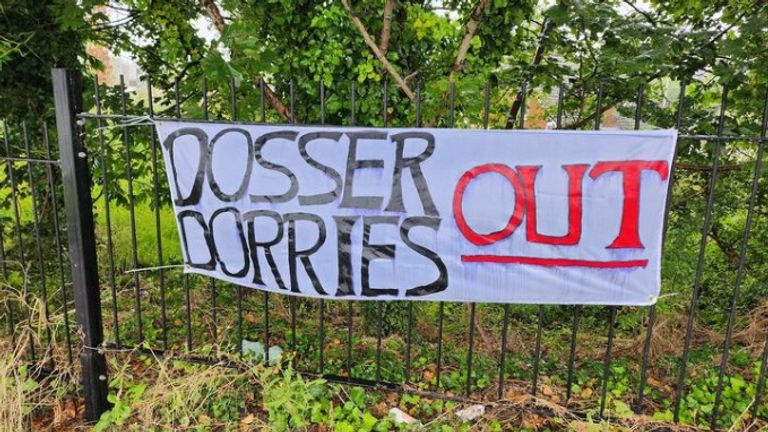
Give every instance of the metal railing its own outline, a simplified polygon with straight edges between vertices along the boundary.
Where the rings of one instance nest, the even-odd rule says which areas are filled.
[[[11,192],[17,263],[2,255],[4,279],[9,280],[6,262],[24,268],[31,257],[22,235],[29,225],[20,216],[18,190],[27,190],[31,198],[36,270],[29,274],[35,282],[23,282],[25,292],[34,285],[49,306],[50,267],[57,266],[70,362],[73,334],[82,337],[80,361],[86,418],[94,421],[107,407],[106,355],[112,350],[133,349],[158,353],[186,353],[212,346],[223,346],[242,355],[251,340],[260,339],[269,362],[270,346],[281,345],[296,353],[292,363],[301,371],[334,381],[460,400],[503,400],[510,388],[521,386],[509,362],[531,361],[523,368],[532,396],[541,396],[543,370],[564,365],[562,404],[582,413],[590,407],[574,403],[574,389],[586,360],[579,358],[584,321],[605,323],[605,339],[589,370],[599,373],[599,396],[593,409],[600,418],[610,409],[613,368],[616,358],[617,323],[623,311],[637,318],[632,333],[642,342],[634,361],[633,409],[638,413],[646,410],[657,307],[640,308],[576,306],[457,305],[440,302],[435,305],[404,302],[402,307],[380,302],[365,304],[341,300],[314,300],[277,296],[198,276],[181,274],[182,263],[169,258],[162,216],[172,212],[165,189],[157,139],[151,125],[137,125],[136,118],[159,119],[154,110],[152,80],[146,82],[146,112],[129,112],[129,96],[121,79],[117,108],[105,111],[98,81],[93,88],[94,110],[84,113],[79,72],[57,69],[53,73],[60,155],[54,160],[48,145],[48,132],[43,125],[44,158],[30,149],[26,125],[22,125],[25,150],[16,154],[7,142],[14,136],[5,129],[7,178],[3,189]],[[768,120],[768,97],[758,135],[726,135],[729,88],[723,87],[715,134],[680,134],[679,142],[699,142],[712,154],[710,162],[694,169],[707,177],[704,208],[682,341],[672,394],[652,396],[657,399],[670,398],[674,421],[680,421],[687,389],[698,305],[702,295],[708,242],[715,218],[716,192],[723,173],[722,154],[731,143],[745,146],[754,157],[744,224],[736,255],[735,273],[722,340],[709,425],[716,429],[720,417],[741,293],[757,207]],[[59,207],[52,208],[54,218],[41,222],[36,169],[44,172],[51,195],[45,200],[57,206],[58,170],[62,172],[69,246],[67,256],[59,239]],[[238,115],[238,90],[232,81],[227,101],[230,118],[215,121],[235,123],[267,123],[262,81],[250,89],[259,93],[256,117]],[[763,405],[768,344],[765,340],[750,413],[756,419]],[[532,321],[520,337],[532,339],[532,354],[510,351],[510,326]],[[545,359],[545,331],[563,333],[563,358]],[[70,303],[64,268],[67,257],[70,261],[78,331],[71,330],[67,311]],[[208,81],[203,77],[198,95],[201,115],[195,121],[211,121]],[[58,262],[48,263],[42,234],[50,221]],[[674,126],[681,130],[686,120],[686,85],[681,85]],[[456,93],[452,82],[447,93],[447,128],[456,126]],[[593,129],[601,129],[604,95],[602,86],[596,88]],[[634,129],[642,127],[645,87],[639,87],[635,98]],[[489,128],[491,86],[485,86],[479,127]],[[567,88],[562,84],[557,91],[556,127],[562,129]],[[682,164],[672,170],[664,226],[666,237],[671,209],[674,196],[676,169],[688,169]],[[172,120],[185,119],[177,82],[172,107],[165,107]],[[20,307],[6,307],[10,336],[24,319]],[[348,94],[348,125],[356,125],[357,93],[354,83]],[[388,111],[390,90],[382,83],[381,120],[384,127],[391,125]],[[413,108],[414,127],[422,127],[422,91],[417,89]],[[319,83],[319,124],[325,124],[327,89]],[[384,329],[386,308],[395,308],[396,330]],[[483,335],[483,347],[478,347],[478,333],[485,333],[483,320],[493,321],[494,336]],[[527,89],[524,85],[518,126],[524,128]],[[19,184],[17,177],[20,165],[28,170],[28,187]],[[422,317],[436,318],[436,328],[424,329],[418,325]],[[290,106],[293,114],[295,88],[290,82]],[[148,231],[154,239],[153,245],[143,244]],[[193,359],[216,361],[211,355]],[[32,343],[29,357],[36,358]],[[444,343],[449,332],[453,343]],[[462,340],[466,349],[454,344]]]

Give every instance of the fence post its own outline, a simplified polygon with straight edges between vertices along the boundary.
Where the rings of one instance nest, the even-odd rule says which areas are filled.
[[[52,70],[53,85],[57,130],[66,214],[67,229],[73,287],[78,330],[82,333],[84,347],[79,354],[85,405],[85,419],[89,422],[97,421],[102,413],[109,408],[106,363],[103,353],[98,350],[103,341],[103,331],[92,205],[90,172],[87,152],[81,138],[76,116],[82,109],[81,74],[75,70],[57,68]]]

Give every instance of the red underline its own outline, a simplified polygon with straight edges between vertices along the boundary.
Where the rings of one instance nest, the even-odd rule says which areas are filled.
[[[492,255],[461,255],[462,262],[492,263],[505,264],[515,264],[532,265],[550,267],[577,267],[600,268],[623,268],[646,267],[648,263],[648,259],[618,261],[620,260],[604,261],[557,258],[547,258],[520,256]]]

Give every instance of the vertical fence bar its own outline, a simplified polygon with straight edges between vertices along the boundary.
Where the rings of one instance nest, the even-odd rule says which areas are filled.
[[[674,401],[673,420],[679,423],[680,408],[684,391],[686,372],[689,353],[700,288],[704,267],[706,246],[711,223],[718,172],[722,142],[718,138],[714,143],[713,162],[709,184],[704,220],[702,226],[698,256],[687,323],[681,362],[676,387],[676,396]],[[727,103],[728,88],[724,85],[722,94],[717,132],[718,137],[722,137]]]
[[[352,377],[352,352],[353,330],[353,305],[351,301],[347,301],[347,351],[346,355],[347,373],[347,379],[351,381]],[[350,91],[350,126],[354,126],[356,123],[356,88],[355,81],[352,81]]]
[[[534,365],[531,389],[531,393],[534,397],[537,395],[539,374],[541,357],[541,342],[543,327],[543,305],[537,305],[537,323],[534,354]],[[521,100],[519,124],[518,129],[525,129],[526,102],[527,98],[527,89],[528,83],[524,81],[521,91]]]
[[[208,82],[207,77],[203,77],[202,82],[202,102],[203,116],[204,120],[209,120],[209,111],[208,88]]]
[[[263,300],[263,306],[265,311],[264,318],[264,334],[265,356],[265,360],[268,365],[270,361],[269,351],[270,343],[270,333],[269,308],[269,291],[264,291]]]
[[[449,110],[448,127],[450,128],[454,127],[455,117],[455,82],[451,80],[449,87]]]
[[[375,382],[380,385],[381,379],[381,366],[382,344],[382,323],[384,318],[383,313],[383,305],[381,301],[376,302],[377,311],[376,334],[376,348],[375,371]],[[388,81],[385,77],[382,84],[382,113],[383,127],[388,127],[388,115],[387,111],[388,99]]]
[[[382,86],[382,107],[383,127],[388,127],[389,122],[387,106],[388,106],[388,82],[387,78],[384,78]]]
[[[264,94],[265,90],[265,83],[263,77],[260,77],[259,82],[259,103],[260,111],[261,123],[266,123],[266,113],[265,98]]]
[[[193,343],[192,338],[192,324],[190,283],[189,282],[189,274],[183,272],[182,277],[182,281],[184,292],[185,316],[185,337],[186,341],[185,345],[187,350],[191,352]],[[174,80],[175,117],[181,120],[181,103],[179,86],[180,82],[179,77]]]
[[[738,265],[727,322],[726,332],[718,374],[718,381],[710,425],[712,429],[716,428],[719,410],[722,400],[722,395],[726,369],[728,365],[731,345],[741,287],[745,274],[745,266],[751,232],[753,224],[754,213],[758,192],[759,181],[762,173],[762,163],[766,132],[768,125],[768,97],[764,106],[763,120],[755,163],[747,214],[739,254]]]
[[[186,347],[187,351],[191,351],[193,347],[192,322],[190,288],[189,275],[185,273],[182,276],[184,289],[185,315],[185,325],[186,343]]]
[[[650,305],[646,334],[643,351],[639,385],[637,399],[635,405],[635,412],[642,412],[642,408],[644,397],[644,393],[647,380],[647,372],[652,338],[656,315],[656,305]],[[669,180],[665,205],[663,226],[662,231],[662,258],[663,254],[665,241],[669,224],[669,214],[671,206],[671,199],[675,178],[677,150],[676,144],[670,171]],[[675,129],[680,130],[685,103],[686,84],[681,82],[675,125]],[[644,100],[644,85],[639,88],[638,101],[638,105],[636,117],[635,128],[639,130],[641,119],[641,111]]]
[[[96,421],[109,407],[106,363],[103,353],[98,350],[103,341],[103,333],[96,247],[95,243],[88,157],[75,116],[82,111],[82,98],[79,72],[63,69],[54,69],[52,73],[58,137],[67,217],[69,245],[77,322],[83,338],[84,348],[80,353],[80,360],[85,402],[85,419],[90,422]]]
[[[11,195],[14,218],[15,223],[14,228],[18,246],[17,250],[20,270],[23,280],[22,296],[25,303],[29,304],[29,280],[26,274],[26,263],[21,226],[21,220],[17,192],[17,185],[13,169],[12,161],[9,159],[7,161],[8,177],[11,188]],[[32,362],[36,362],[36,353],[34,339],[32,336],[34,334],[31,321],[31,313],[27,312],[27,323],[30,336],[29,346],[29,355]],[[10,150],[9,133],[5,121],[3,124],[4,140],[6,154],[9,158],[11,156]]]
[[[270,364],[270,357],[269,353],[270,343],[269,297],[269,291],[263,291],[263,298],[264,320],[264,337],[265,359],[266,364]],[[265,87],[265,82],[262,76],[259,79],[259,100],[260,120],[264,125],[266,122]]]
[[[264,334],[265,356],[266,365],[270,363],[270,356],[269,352],[270,344],[270,328],[269,309],[270,295],[269,291],[263,291],[263,298],[264,320]],[[262,76],[259,80],[259,102],[261,122],[265,124],[266,122],[265,88],[265,82]]]
[[[122,127],[126,159],[126,170],[128,190],[129,217],[130,225],[131,253],[131,269],[138,269],[138,257],[136,227],[135,208],[134,185],[132,161],[132,145],[128,127]],[[138,345],[142,345],[144,340],[141,301],[141,290],[139,276],[139,271],[132,272],[134,289],[135,305],[135,313],[138,336]],[[126,89],[124,81],[124,76],[120,74],[120,92],[121,114],[127,116]]]
[[[611,378],[611,363],[617,311],[617,306],[609,306],[609,314],[608,337],[606,350],[604,358],[603,373],[600,408],[599,415],[602,419],[603,418],[607,400],[608,385]]]
[[[483,128],[487,130],[489,126],[489,122],[490,100],[491,86],[489,82],[487,82],[484,89],[484,94],[483,117]]]
[[[14,315],[13,306],[10,299],[6,296],[5,302],[7,317],[8,333],[11,340],[11,347],[15,352],[16,346],[15,320]],[[0,225],[0,253],[1,267],[3,279],[7,284],[8,280],[8,271],[6,255],[4,244],[4,237],[3,233],[4,229],[4,225]]]
[[[510,309],[509,304],[504,304],[504,315],[502,327],[499,368],[499,377],[498,398],[499,400],[504,399],[506,374],[506,360],[507,342],[509,321]]]
[[[476,319],[476,303],[470,303],[470,318],[468,343],[467,366],[467,375],[465,387],[465,393],[468,398],[470,396],[472,387],[472,372],[474,348],[474,342]],[[490,98],[490,83],[486,83],[484,90],[483,128],[488,130]]]
[[[575,360],[577,340],[578,324],[579,321],[580,305],[573,305],[572,309],[573,313],[572,315],[571,332],[569,356],[567,371],[566,396],[565,403],[566,407],[572,396],[572,391],[574,380],[575,364]]]
[[[567,369],[566,395],[565,403],[566,407],[572,396],[572,389],[574,381],[575,363],[579,314],[580,305],[572,305],[572,317],[569,355]],[[565,84],[561,83],[558,88],[558,94],[556,118],[556,129],[561,129],[564,111]]]
[[[375,371],[375,381],[378,385],[381,381],[381,363],[382,341],[382,332],[383,310],[383,304],[380,300],[376,302],[377,308],[377,315],[376,338],[376,348]]]
[[[291,350],[295,353],[297,352],[297,298],[294,296],[288,296],[289,305],[291,334]],[[297,124],[297,118],[295,114],[295,82],[292,78],[289,83],[290,120],[293,125]],[[297,355],[292,356],[293,365],[296,366]]]
[[[351,381],[352,377],[352,346],[353,324],[353,310],[351,301],[347,301],[347,350],[346,354],[347,374],[347,379]]]
[[[527,90],[528,83],[524,82],[521,89],[520,98],[521,103],[520,108],[520,117],[518,121],[518,129],[524,129],[525,125],[526,108]]]
[[[598,87],[596,104],[596,108],[594,122],[594,130],[599,130],[600,128],[602,114],[603,94],[603,85],[601,82]]]
[[[561,83],[558,88],[557,108],[556,115],[556,129],[562,129],[563,110],[565,89],[565,84]]]
[[[33,223],[33,230],[35,238],[35,249],[39,272],[40,272],[41,296],[43,307],[43,314],[45,325],[46,344],[45,351],[46,353],[50,352],[52,339],[50,325],[50,318],[45,267],[43,255],[43,250],[42,239],[40,235],[40,225],[35,180],[31,161],[27,163],[27,172],[28,184],[30,191],[30,200],[32,205]],[[26,122],[22,122],[22,130],[24,146],[25,151],[28,158],[32,158],[27,127]],[[54,361],[51,357],[50,362]]]
[[[465,389],[466,396],[469,397],[471,393],[472,383],[472,367],[474,348],[474,339],[476,315],[476,303],[470,303],[470,317],[469,330],[468,343],[467,366],[467,375]]]
[[[603,417],[606,405],[608,388],[611,377],[611,367],[613,343],[614,339],[616,318],[618,306],[609,306],[608,340],[604,357],[601,398],[599,416]],[[603,96],[603,85],[601,82],[598,87],[594,126],[594,130],[600,130],[602,114]]]
[[[439,304],[438,319],[438,340],[436,366],[436,386],[439,390],[440,387],[442,368],[444,317],[445,304],[441,301]],[[453,129],[455,118],[455,82],[451,80],[449,88],[449,112],[448,127]]]
[[[63,313],[63,317],[65,329],[64,335],[67,346],[67,359],[71,370],[74,364],[70,331],[69,308],[69,302],[66,290],[66,282],[64,266],[64,254],[61,242],[60,232],[59,211],[59,205],[57,200],[56,185],[54,181],[53,168],[50,164],[46,164],[46,176],[51,195],[52,211],[52,219],[53,225],[55,246],[57,255]],[[51,161],[52,157],[47,124],[43,121],[42,126],[43,141],[46,158]],[[3,263],[3,275],[7,273]],[[0,234],[0,243],[2,243],[2,237]]]
[[[410,375],[412,366],[411,363],[412,338],[413,318],[413,302],[409,300],[407,309],[408,315],[406,338],[405,368],[404,379],[407,384],[410,380]]]
[[[419,128],[420,127],[422,122],[421,115],[421,87],[420,83],[418,83],[416,89],[416,110],[415,127]]]
[[[325,360],[324,356],[325,342],[325,331],[324,327],[325,311],[325,304],[324,299],[320,299],[319,304],[319,362],[318,367],[320,375],[323,375],[325,371]]]
[[[297,119],[295,113],[295,83],[292,78],[289,82],[289,90],[290,112],[290,124],[297,124]]]
[[[768,369],[768,332],[766,332],[766,338],[765,343],[761,357],[761,364],[756,388],[754,401],[751,413],[752,419],[757,419],[758,411],[762,403],[762,398],[765,388],[766,376],[766,372]]]
[[[156,244],[156,255],[158,270],[161,314],[161,326],[163,350],[168,350],[167,316],[166,305],[165,274],[162,267],[164,262],[162,247],[162,235],[160,213],[160,194],[159,177],[158,154],[159,145],[155,134],[151,132],[151,164],[153,188],[154,213]],[[154,118],[153,98],[151,77],[148,77],[146,86],[147,92],[147,113],[150,118]]]
[[[325,301],[322,297],[319,301],[319,372],[322,376],[325,371],[325,328],[324,324],[325,314]],[[324,83],[321,79],[319,88],[320,94],[320,124],[325,125],[325,88]]]
[[[758,412],[762,402],[762,397],[765,385],[766,370],[768,369],[768,342],[768,332],[766,332],[766,339],[761,358],[761,364],[756,387],[754,404],[751,411],[753,420],[757,418]],[[766,138],[766,133],[768,129],[768,91],[767,89],[765,104],[763,110],[764,114],[759,143],[760,148],[764,149]]]
[[[210,296],[211,302],[211,333],[214,344],[218,343],[218,330],[217,307],[217,287],[215,278],[210,278],[209,281]],[[203,116],[204,120],[209,120],[209,110],[208,87],[207,77],[203,77],[202,82],[202,100]]]
[[[647,370],[653,327],[655,320],[655,304],[650,306],[647,325],[640,371],[640,382],[638,388],[638,395],[636,400],[635,409],[638,413],[641,410],[644,393],[644,388],[647,378]],[[642,119],[642,109],[644,102],[644,85],[641,84],[638,88],[636,99],[636,105],[634,126],[634,130],[639,130]],[[671,176],[668,185],[666,209],[668,209],[670,200],[669,195],[672,189],[669,186],[672,182]],[[665,227],[668,213],[665,210]],[[662,249],[664,242],[662,239]],[[663,232],[666,230],[663,227]]]
[[[118,306],[114,259],[110,202],[110,198],[109,177],[107,167],[107,150],[102,127],[103,123],[101,118],[102,112],[98,77],[94,77],[94,90],[97,119],[97,124],[99,140],[99,162],[101,167],[102,185],[102,192],[105,211],[106,236],[107,244],[108,272],[112,304],[112,315],[115,339],[114,341],[118,348],[121,346],[118,315]]]
[[[407,384],[410,380],[410,376],[412,367],[411,360],[412,349],[413,317],[413,302],[408,300],[408,317],[406,333],[405,371],[404,374],[404,378]],[[419,128],[421,124],[421,90],[420,83],[417,83],[415,94],[415,121],[414,127]]]
[[[217,309],[217,287],[215,278],[210,278],[209,281],[210,292],[211,306],[211,334],[214,344],[218,343],[218,332]]]
[[[537,328],[535,341],[534,358],[534,366],[532,382],[531,393],[534,397],[537,395],[539,372],[540,370],[541,354],[541,343],[543,323],[543,305],[537,305]]]
[[[445,303],[441,301],[439,304],[438,317],[438,338],[436,372],[436,386],[439,390],[440,386],[442,367],[443,341],[444,319],[444,315]]]
[[[296,297],[291,296],[288,298],[289,304],[290,319],[291,333],[291,350],[295,352],[297,349],[297,310]],[[295,361],[296,357],[293,357],[294,361]]]
[[[243,301],[244,293],[242,285],[237,285],[236,290],[237,327],[237,332],[238,344],[237,349],[240,356],[243,356],[244,352],[243,347],[244,336],[243,323]],[[237,121],[238,110],[237,105],[236,83],[233,77],[229,83],[230,109],[231,121]],[[269,351],[267,346],[265,351]]]

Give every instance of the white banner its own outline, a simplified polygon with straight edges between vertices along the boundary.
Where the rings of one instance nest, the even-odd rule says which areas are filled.
[[[279,293],[333,299],[428,300],[550,304],[650,305],[656,302],[660,288],[660,257],[665,203],[676,136],[676,131],[625,132],[521,131],[274,126],[157,121],[157,127],[167,169],[187,271],[207,275],[238,284]]]

